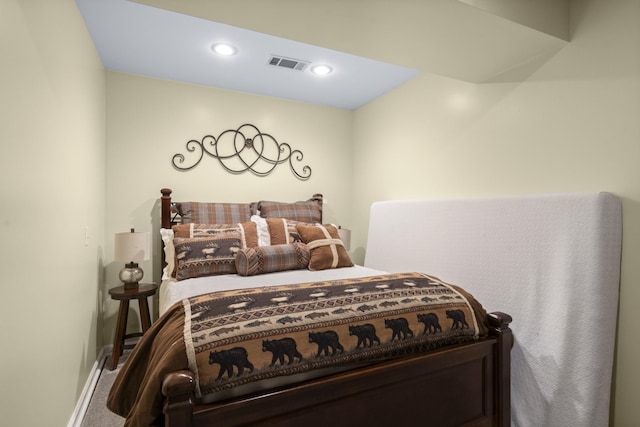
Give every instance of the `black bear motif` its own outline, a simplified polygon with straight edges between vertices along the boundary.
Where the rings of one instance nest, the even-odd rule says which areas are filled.
[[[469,328],[469,326],[465,319],[465,313],[461,310],[446,310],[446,317],[453,320],[453,324],[451,329],[460,329]]]
[[[380,340],[376,334],[375,327],[371,324],[366,324],[362,325],[357,325],[349,326],[349,335],[354,335],[358,337],[358,341],[356,348],[364,347],[363,348],[372,346],[373,342],[377,342],[378,345],[380,345]]]
[[[338,349],[342,354],[344,351],[344,347],[340,344],[338,335],[335,331],[329,330],[330,331],[318,332],[309,332],[309,343],[316,343],[318,347],[317,357],[320,357],[323,352],[325,356],[329,356],[329,347],[331,350],[331,356],[335,355]]]
[[[406,318],[397,318],[393,319],[384,319],[385,328],[392,329],[392,336],[390,342],[397,338],[399,341],[404,340],[409,336],[413,337],[413,333],[409,327],[408,322]]]
[[[438,330],[442,333],[442,329],[439,323],[438,316],[434,313],[429,313],[425,314],[418,314],[417,317],[418,321],[424,324],[425,328],[422,335],[429,334],[435,334]]]
[[[297,357],[302,362],[303,356],[297,351],[297,345],[294,339],[290,338],[285,338],[278,340],[263,340],[263,344],[262,348],[263,352],[272,352],[273,355],[270,367],[274,366],[276,361],[279,361],[280,365],[284,365],[284,356],[288,356],[288,365],[292,364]]]
[[[230,379],[234,373],[233,366],[237,367],[238,371],[237,375],[239,376],[243,374],[245,368],[248,368],[251,373],[254,368],[253,364],[248,360],[248,354],[245,348],[240,347],[236,347],[229,350],[214,351],[210,352],[209,363],[211,366],[215,363],[219,364],[221,368],[216,380],[220,380],[225,372]]]

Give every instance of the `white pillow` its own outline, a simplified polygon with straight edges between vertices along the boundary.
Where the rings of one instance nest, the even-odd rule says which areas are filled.
[[[257,227],[258,241],[258,246],[271,246],[270,237],[268,226],[265,218],[257,215],[251,216],[251,221],[255,223]]]
[[[164,246],[165,261],[167,264],[163,269],[162,280],[166,280],[171,278],[171,275],[175,269],[175,248],[173,243],[174,233],[172,229],[167,229],[161,228],[160,232]]]

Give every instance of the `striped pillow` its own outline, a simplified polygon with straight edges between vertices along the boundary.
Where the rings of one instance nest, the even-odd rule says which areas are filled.
[[[302,225],[313,226],[313,223],[305,223],[293,220],[289,220],[282,218],[267,218],[266,221],[270,238],[270,245],[288,244],[297,242],[301,242],[301,240],[297,230],[297,225]]]
[[[306,269],[309,263],[310,255],[309,250],[305,244],[297,242],[292,244],[265,246],[241,249],[238,253],[235,260],[235,267],[238,274],[244,276],[249,276],[280,271],[302,269]]]

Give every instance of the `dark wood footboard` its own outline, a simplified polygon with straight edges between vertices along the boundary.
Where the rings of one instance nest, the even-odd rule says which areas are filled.
[[[505,427],[510,425],[510,354],[513,338],[510,328],[511,316],[496,311],[488,315],[490,337],[473,343],[455,346],[386,362],[310,381],[261,394],[204,406],[195,405],[193,391],[194,381],[189,371],[174,372],[166,376],[163,385],[165,425],[170,427],[189,426],[258,426],[262,425],[285,426],[343,426],[364,425],[387,426],[421,425],[438,426],[496,426]]]
[[[490,327],[490,334],[497,339],[495,350],[495,362],[496,370],[494,380],[495,381],[494,390],[496,402],[496,421],[493,425],[500,426],[510,426],[511,422],[511,352],[514,342],[513,334],[509,326],[512,321],[512,317],[506,313],[498,312],[488,313],[488,320]]]

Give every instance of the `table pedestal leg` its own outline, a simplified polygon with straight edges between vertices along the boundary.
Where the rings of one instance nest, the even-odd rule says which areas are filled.
[[[139,304],[141,321],[142,329],[143,333],[147,331],[150,327],[151,323],[149,310],[147,298],[145,297],[138,300]]]
[[[124,339],[126,331],[129,304],[129,300],[122,300],[120,303],[118,318],[117,323],[116,332],[114,340],[113,349],[110,367],[111,370],[114,370],[117,366],[119,359],[123,352]]]

